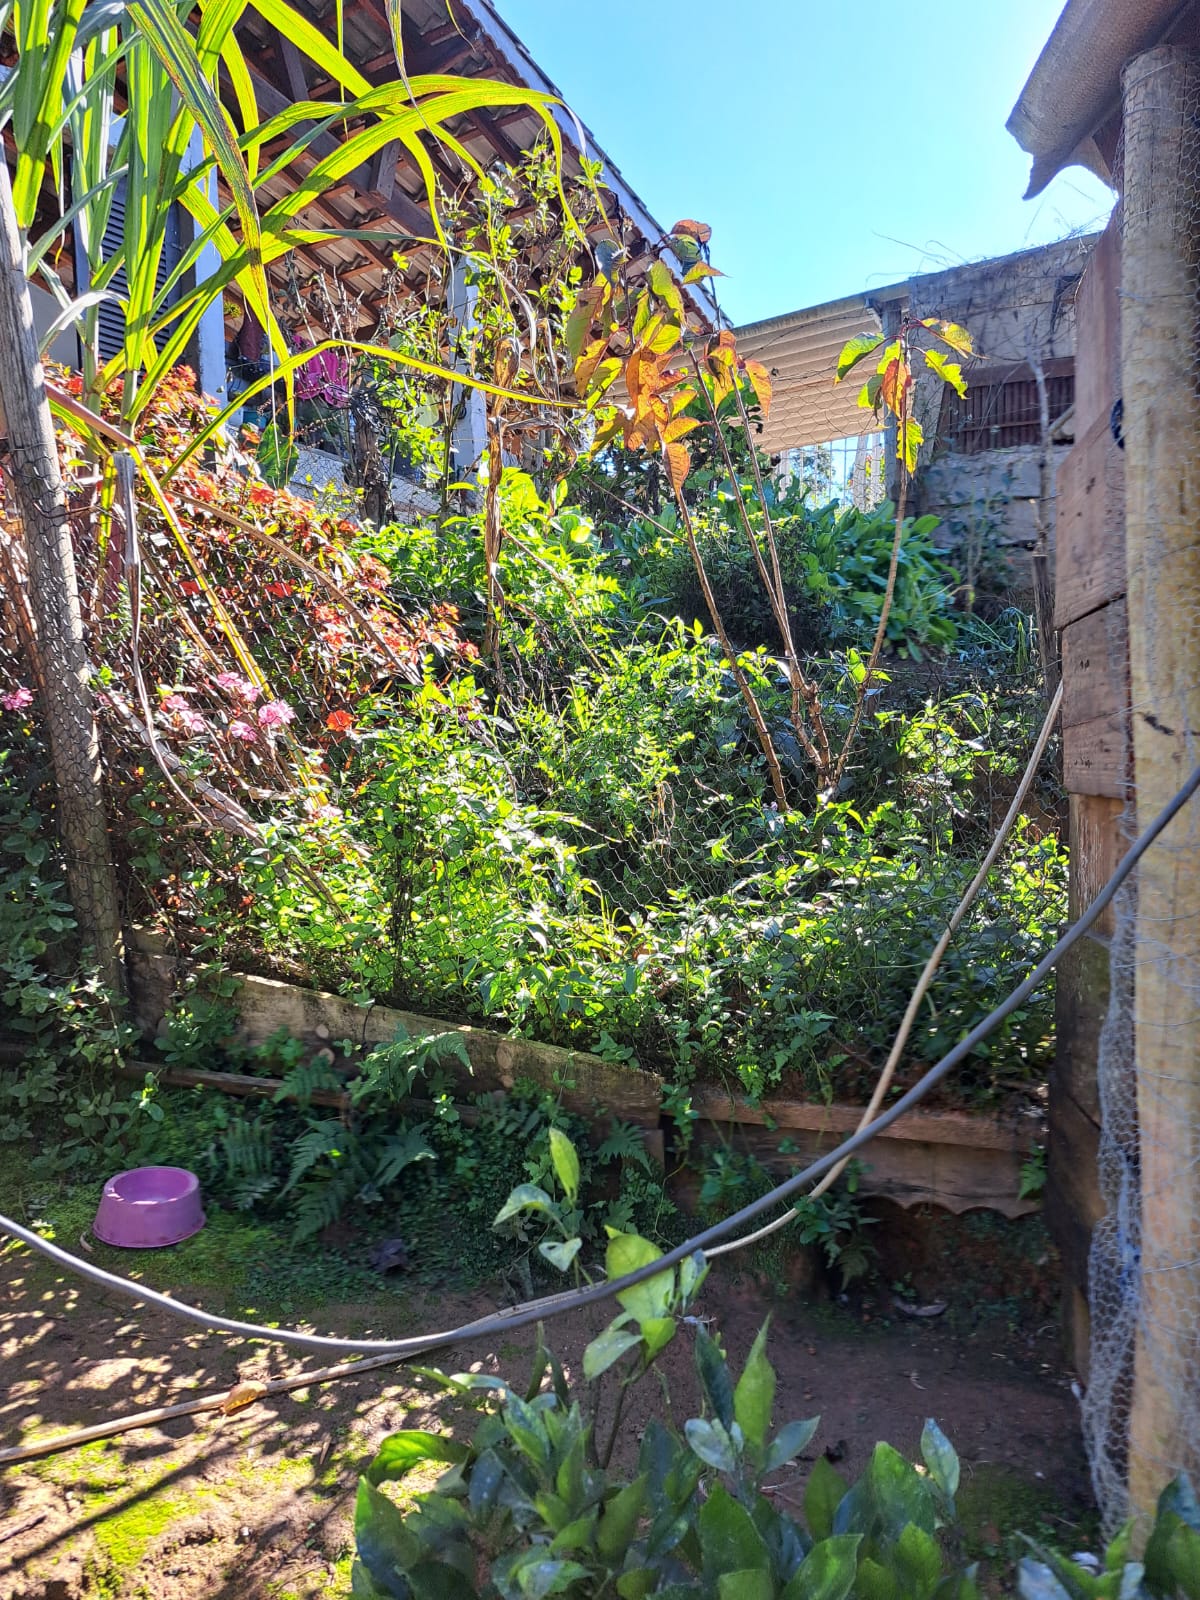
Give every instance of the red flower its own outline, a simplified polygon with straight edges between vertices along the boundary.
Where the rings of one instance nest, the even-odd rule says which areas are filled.
[[[339,710],[330,714],[326,720],[326,727],[336,734],[344,734],[354,727],[354,718],[350,713],[344,710]]]

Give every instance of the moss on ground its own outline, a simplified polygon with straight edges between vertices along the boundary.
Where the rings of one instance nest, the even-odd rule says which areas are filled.
[[[1093,1549],[1099,1542],[1098,1518],[1094,1508],[1077,1503],[1068,1505],[1048,1483],[1026,1472],[1004,1464],[980,1464],[965,1474],[956,1500],[968,1558],[979,1562],[984,1593],[1000,1596],[1012,1593],[1016,1562],[1030,1551],[1024,1537],[1042,1539],[1060,1549]]]

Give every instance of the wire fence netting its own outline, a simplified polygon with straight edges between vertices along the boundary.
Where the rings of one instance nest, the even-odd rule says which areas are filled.
[[[1015,611],[973,632],[969,648],[890,657],[843,794],[822,809],[787,723],[787,691],[768,647],[747,654],[798,803],[786,816],[774,805],[738,691],[711,640],[661,606],[630,617],[613,604],[623,553],[595,548],[582,567],[547,560],[585,524],[559,518],[549,544],[513,515],[503,627],[494,662],[480,663],[470,607],[438,602],[446,541],[481,539],[478,513],[463,511],[458,533],[409,530],[402,577],[386,537],[362,533],[339,507],[325,514],[218,459],[165,487],[166,508],[142,488],[124,507],[80,462],[69,469],[81,594],[98,704],[111,832],[126,924],[166,931],[178,950],[459,1020],[484,1021],[654,1068],[685,1083],[698,1075],[757,1093],[781,1087],[863,1100],[919,973],[1006,809],[1046,708],[1030,621]],[[1058,792],[1051,767],[940,975],[914,1041],[911,1072],[955,1041],[1033,962],[1066,905]],[[1041,1105],[1053,1034],[1049,993],[1020,1015],[967,1075],[967,1098]],[[19,530],[4,532],[5,594],[0,677],[32,694],[52,692],[53,664],[33,661]],[[822,669],[834,727],[847,724],[854,694],[843,656]]]
[[[1093,1232],[1088,1275],[1091,1347],[1083,1420],[1094,1484],[1106,1526],[1111,1530],[1181,1468],[1200,1465],[1200,1033],[1200,814],[1193,803],[1149,854],[1118,902],[1110,952],[1111,989],[1098,1053],[1099,1175],[1103,1213]],[[1196,558],[1196,484],[1200,479],[1200,443],[1195,424],[1200,377],[1200,139],[1200,73],[1171,50],[1151,51],[1126,68],[1123,135],[1116,165],[1120,191],[1122,388],[1112,422],[1123,441],[1128,595],[1106,607],[1101,673],[1120,684],[1124,710],[1109,730],[1127,763],[1123,836],[1134,835],[1165,790],[1198,762],[1200,583]]]

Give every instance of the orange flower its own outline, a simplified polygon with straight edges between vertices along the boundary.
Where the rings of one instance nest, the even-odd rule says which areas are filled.
[[[326,720],[326,727],[335,734],[344,734],[354,727],[354,719],[350,713],[344,710],[339,710],[330,714]]]

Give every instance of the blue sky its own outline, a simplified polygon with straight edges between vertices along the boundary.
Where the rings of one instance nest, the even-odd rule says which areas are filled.
[[[714,226],[713,261],[729,275],[719,286],[726,309],[738,322],[768,317],[961,261],[1007,253],[1103,223],[1111,206],[1111,192],[1081,168],[1062,173],[1036,202],[1022,201],[1029,165],[1003,124],[1061,10],[1062,0],[653,0],[596,6],[580,0],[494,0],[499,10],[662,224],[693,216]]]

